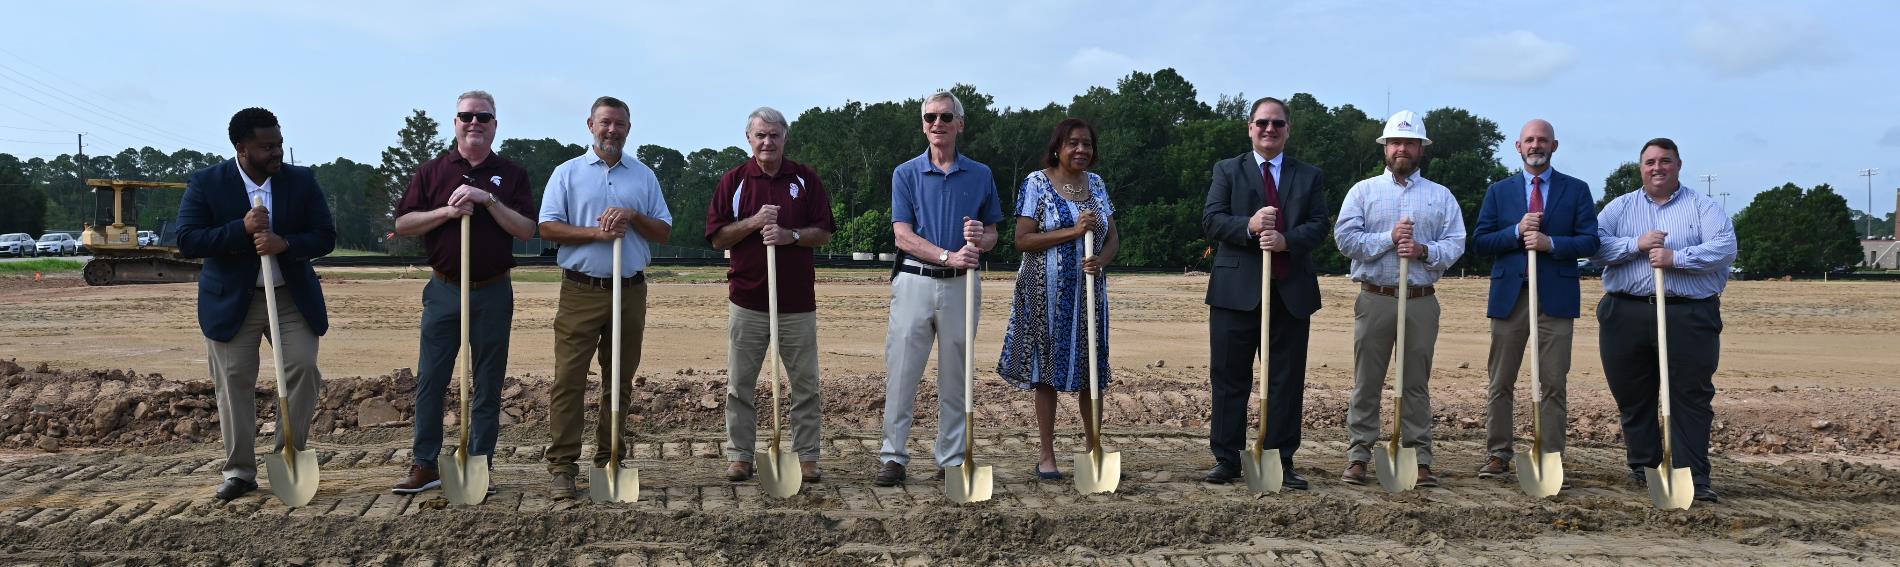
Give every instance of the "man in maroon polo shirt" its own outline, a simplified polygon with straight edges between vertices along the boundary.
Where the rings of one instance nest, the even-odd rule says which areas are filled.
[[[757,380],[768,349],[769,333],[766,245],[777,246],[776,254],[781,361],[788,371],[791,385],[790,416],[794,450],[800,456],[803,482],[818,482],[822,401],[820,393],[815,300],[814,249],[827,244],[836,228],[829,199],[816,170],[783,158],[788,126],[781,112],[763,106],[750,114],[745,132],[754,157],[722,176],[708,211],[706,237],[715,247],[730,250],[729,291],[729,376],[725,415],[729,438],[727,479],[736,482],[751,479],[758,426],[754,402]]]
[[[533,238],[535,207],[526,169],[492,152],[496,128],[494,98],[478,89],[459,95],[453,126],[456,148],[420,166],[396,209],[395,232],[408,236],[421,235],[434,275],[424,288],[414,427],[413,462],[406,477],[391,489],[397,494],[413,494],[441,486],[436,461],[442,445],[444,392],[455,372],[455,362],[460,346],[460,218],[473,217],[470,233],[470,342],[474,368],[471,425],[470,455],[491,455],[497,440],[501,387],[506,367],[514,299],[508,271],[515,266],[512,240]]]

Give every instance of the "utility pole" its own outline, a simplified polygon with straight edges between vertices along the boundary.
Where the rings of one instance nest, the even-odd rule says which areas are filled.
[[[287,148],[289,153],[289,163],[292,165],[297,165],[294,152],[294,147],[290,147],[292,148]]]
[[[1718,194],[1722,199],[1722,205],[1725,212],[1729,211],[1726,200],[1730,193],[1728,192],[1722,192]]]
[[[1717,178],[1717,176],[1713,174],[1705,174],[1699,176],[1699,179],[1705,182],[1705,194],[1712,196],[1718,196],[1712,189],[1713,183]],[[1725,212],[1727,211],[1726,200],[1724,199],[1723,207]]]
[[[83,187],[86,175],[85,172],[85,159],[83,138],[86,133],[76,133],[78,138],[77,143],[77,152],[75,158],[79,181]]]
[[[1859,175],[1867,178],[1867,219],[1864,223],[1866,227],[1865,232],[1867,238],[1872,239],[1871,226],[1872,219],[1871,192],[1871,186],[1872,178],[1880,173],[1878,169],[1874,168],[1860,170]]]

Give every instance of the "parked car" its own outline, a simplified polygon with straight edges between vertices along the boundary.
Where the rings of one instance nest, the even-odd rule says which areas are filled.
[[[0,256],[29,257],[38,255],[37,243],[30,235],[23,233],[12,233],[0,235]]]
[[[39,240],[37,246],[39,254],[56,256],[63,255],[78,255],[80,251],[79,241],[70,234],[62,233],[45,233]]]
[[[157,244],[158,240],[157,232],[152,231],[138,231],[138,242],[140,246],[153,246]]]

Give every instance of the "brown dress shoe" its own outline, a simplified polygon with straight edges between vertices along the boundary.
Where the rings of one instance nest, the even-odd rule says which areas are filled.
[[[817,461],[800,461],[801,471],[801,479],[803,483],[816,483],[821,481],[822,475]]]
[[[439,476],[439,472],[435,469],[424,467],[420,465],[412,464],[406,477],[392,488],[392,492],[396,494],[415,494],[440,487],[441,482]]]
[[[874,485],[884,487],[895,486],[904,482],[906,474],[904,465],[900,464],[895,461],[886,461],[882,466],[874,478]]]
[[[1509,474],[1510,470],[1510,466],[1509,462],[1502,458],[1493,456],[1487,458],[1485,465],[1478,469],[1477,474],[1478,478],[1485,479],[1501,478]]]
[[[1342,476],[1342,481],[1354,485],[1364,485],[1368,482],[1367,461],[1351,461],[1348,467]]]
[[[751,479],[753,475],[753,463],[745,461],[734,461],[730,463],[725,475],[728,480],[734,482],[739,482]]]
[[[1417,479],[1415,483],[1415,487],[1425,488],[1426,487],[1439,487],[1439,478],[1433,475],[1429,465],[1419,465],[1417,471]]]

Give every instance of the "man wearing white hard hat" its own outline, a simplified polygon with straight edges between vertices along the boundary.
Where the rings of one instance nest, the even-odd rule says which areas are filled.
[[[1354,305],[1354,386],[1347,415],[1349,465],[1341,480],[1353,484],[1365,484],[1370,477],[1368,466],[1380,432],[1380,397],[1396,343],[1400,256],[1409,259],[1404,353],[1402,446],[1417,449],[1418,487],[1437,486],[1438,480],[1431,472],[1429,376],[1441,313],[1433,285],[1464,252],[1466,235],[1462,211],[1450,190],[1419,175],[1425,146],[1430,144],[1422,117],[1406,109],[1391,116],[1377,142],[1383,146],[1386,168],[1380,175],[1355,183],[1344,199],[1335,228],[1335,239],[1342,253],[1351,259],[1351,278],[1363,288]]]

